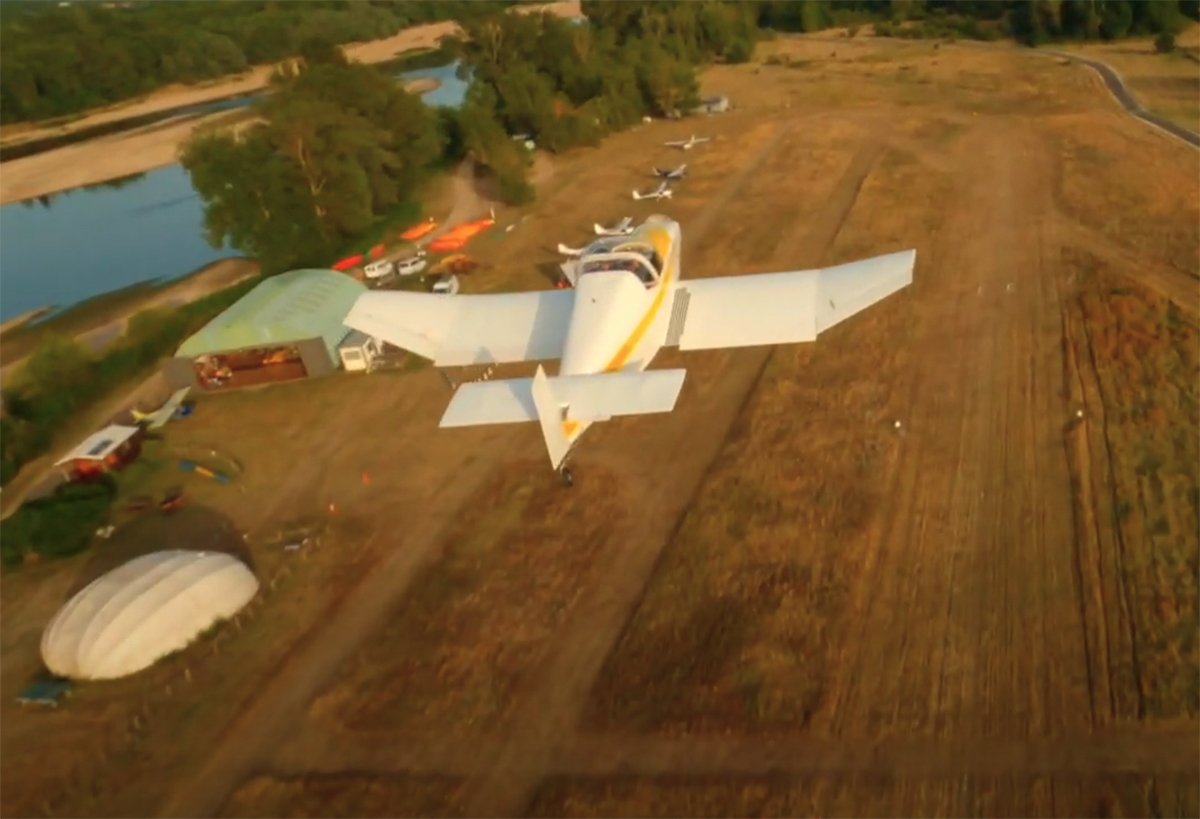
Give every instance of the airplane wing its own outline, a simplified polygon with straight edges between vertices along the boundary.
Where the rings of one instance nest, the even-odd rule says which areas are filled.
[[[814,341],[819,334],[903,288],[911,284],[916,250],[908,250],[823,269],[725,277],[681,281],[675,291],[667,344],[677,344],[680,350],[730,348]]]
[[[544,291],[487,295],[450,295],[404,292],[370,292],[360,295],[343,321],[344,325],[429,359],[437,366],[456,366],[556,359],[561,356],[574,304],[575,290],[556,289]]]
[[[618,231],[623,231],[629,228],[632,222],[632,217],[628,216],[622,218],[618,224],[615,229]]]

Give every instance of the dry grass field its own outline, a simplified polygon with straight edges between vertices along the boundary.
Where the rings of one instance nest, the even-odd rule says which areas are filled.
[[[241,532],[265,586],[253,610],[164,665],[120,683],[84,687],[57,713],[21,712],[12,696],[36,666],[39,631],[88,568],[87,558],[2,577],[4,702],[0,706],[5,815],[337,816],[1198,815],[1197,724],[1198,328],[1198,152],[1123,116],[1086,69],[1016,52],[877,40],[780,38],[764,45],[756,64],[710,69],[704,90],[731,95],[736,109],[713,119],[647,125],[556,159],[537,200],[511,234],[479,241],[467,293],[547,286],[557,241],[578,245],[593,224],[663,211],[683,224],[685,277],[816,267],[915,246],[914,286],[802,347],[662,354],[657,365],[689,369],[675,413],[609,422],[589,432],[575,459],[576,488],[560,490],[533,426],[434,431],[451,390],[433,369],[328,379],[201,399],[195,417],[168,427],[158,468],[130,476],[139,492],[185,482],[193,504],[218,510]],[[227,487],[175,471],[170,453],[209,447],[238,458],[245,472]],[[683,156],[692,172],[670,203],[632,203],[628,192]],[[660,144],[694,131],[715,140],[684,155]],[[285,555],[286,526],[314,533],[309,547]]]

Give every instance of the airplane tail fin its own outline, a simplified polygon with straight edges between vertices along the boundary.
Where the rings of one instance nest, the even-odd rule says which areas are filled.
[[[578,256],[582,254],[582,249],[576,249],[568,247],[562,243],[558,243],[557,249],[559,253],[568,256]]]
[[[571,446],[571,442],[566,430],[565,415],[560,408],[556,396],[540,363],[530,385],[530,392],[552,467],[557,470],[565,460]]]
[[[639,201],[645,198],[636,190],[632,192],[632,198]]]
[[[662,413],[673,410],[686,374],[685,370],[662,370],[643,372],[621,372],[586,375],[547,377],[540,365],[534,377],[466,383],[459,387],[441,419],[439,427],[459,427],[537,421],[541,426],[549,457],[554,468],[560,467],[582,426],[620,416]]]
[[[608,232],[606,229],[597,223],[594,223],[593,227],[595,234],[599,236],[605,236]]]

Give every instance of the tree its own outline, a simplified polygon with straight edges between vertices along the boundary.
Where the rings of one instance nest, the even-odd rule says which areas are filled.
[[[1174,52],[1176,45],[1174,35],[1167,31],[1164,31],[1159,33],[1155,40],[1155,48],[1157,52],[1166,54]]]

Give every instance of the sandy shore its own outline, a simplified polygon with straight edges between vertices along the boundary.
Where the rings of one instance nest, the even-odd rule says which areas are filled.
[[[221,115],[214,114],[207,117],[185,120],[173,126],[150,128],[103,137],[4,163],[0,178],[0,205],[142,172],[174,163],[182,146],[196,127]],[[59,127],[14,126],[0,131],[8,144],[72,132],[79,129],[117,120],[259,91],[264,88],[274,66],[259,68],[235,78],[201,85],[164,88],[144,98],[103,109]],[[407,50],[436,46],[441,37],[460,31],[456,23],[448,21],[414,27],[382,40],[348,45],[345,50],[350,59],[366,63],[384,62]],[[568,0],[525,9],[528,13],[540,8],[561,16],[579,16],[580,0]]]

